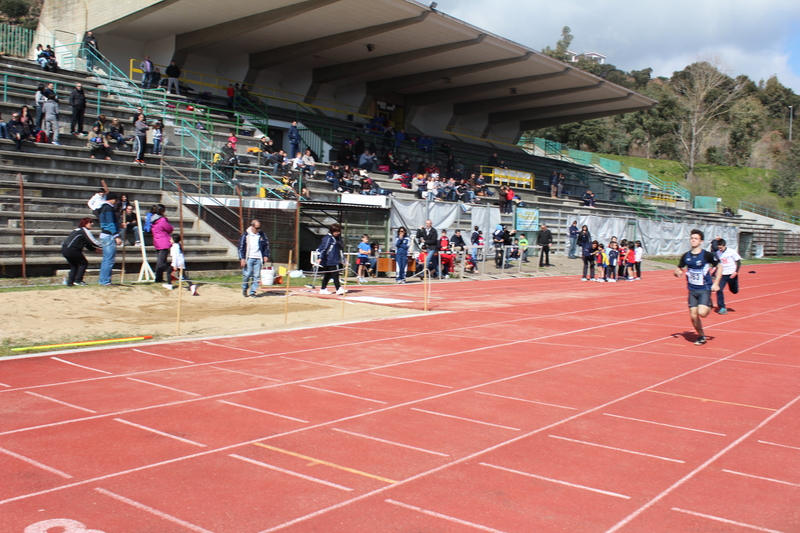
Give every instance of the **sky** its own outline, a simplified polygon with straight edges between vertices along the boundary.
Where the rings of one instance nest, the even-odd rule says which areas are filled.
[[[655,2],[651,0],[594,0],[590,2],[569,0],[490,0],[437,0],[438,10],[498,35],[539,51],[546,46],[555,47],[564,26],[569,26],[574,37],[570,49],[578,53],[597,52],[607,56],[607,61],[624,71],[639,70],[649,67],[653,69],[653,75],[670,77],[672,73],[700,59],[716,57],[729,75],[745,74],[757,82],[776,74],[780,82],[800,95],[800,0],[676,0]]]

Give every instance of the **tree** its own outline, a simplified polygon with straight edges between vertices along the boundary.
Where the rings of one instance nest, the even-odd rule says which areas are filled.
[[[565,26],[562,30],[561,39],[557,42],[555,50],[548,46],[543,49],[543,53],[558,60],[563,61],[567,60],[569,56],[567,52],[574,38],[569,27]]]
[[[729,114],[730,132],[729,147],[732,164],[739,166],[746,164],[755,143],[761,135],[767,116],[765,108],[755,96],[746,96],[736,101],[731,107]]]
[[[671,84],[676,96],[678,111],[674,132],[681,150],[681,159],[687,168],[687,179],[693,181],[695,165],[700,158],[703,143],[713,131],[719,120],[725,116],[731,106],[739,97],[744,86],[720,71],[715,64],[705,61],[692,64],[682,71],[674,73]]]
[[[770,188],[773,193],[785,198],[793,196],[800,190],[800,144],[795,144],[784,161],[781,164],[777,176],[771,180]]]
[[[0,0],[0,12],[4,13],[9,19],[17,21],[18,20],[26,15],[30,9],[30,3],[26,0]]]

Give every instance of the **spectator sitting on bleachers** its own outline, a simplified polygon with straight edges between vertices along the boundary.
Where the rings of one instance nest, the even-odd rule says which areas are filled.
[[[100,130],[99,126],[95,125],[90,133],[87,145],[90,149],[90,158],[95,159],[93,158],[101,157],[106,160],[110,160],[110,147],[106,137]]]
[[[99,128],[99,132],[103,133],[106,132],[107,126],[106,122],[107,122],[106,116],[101,114],[102,115],[99,115],[94,125],[94,126]]]
[[[229,140],[220,150],[221,157],[220,162],[223,165],[230,166],[234,166],[238,163],[233,142]]]
[[[306,149],[305,153],[302,157],[302,161],[309,179],[314,179],[316,168],[315,164],[316,162],[311,149]]]
[[[325,180],[330,183],[331,183],[335,192],[343,192],[343,188],[341,186],[341,172],[339,168],[338,163],[331,163],[330,167],[326,173]]]
[[[367,171],[372,171],[375,163],[375,158],[370,151],[366,150],[359,157],[359,167]]]
[[[27,105],[23,105],[20,110],[18,116],[22,132],[26,138],[31,138],[35,136],[39,128],[35,122],[35,118],[31,115],[30,110]],[[42,122],[44,122],[44,103],[43,106]],[[48,98],[45,103],[50,99]]]
[[[2,118],[2,114],[0,114],[0,138],[5,139],[9,138],[8,131],[8,126]]]
[[[286,161],[286,154],[283,150],[279,150],[279,151],[271,155],[267,161],[268,165],[272,165],[273,171],[273,175],[278,176],[283,175],[285,167],[291,162]]]
[[[22,153],[22,142],[28,139],[28,135],[25,133],[24,128],[19,118],[19,113],[13,113],[11,119],[8,123],[8,134],[10,139],[15,142],[15,150]]]
[[[442,198],[446,201],[454,202],[458,200],[457,185],[454,178],[450,178],[443,185],[441,189],[442,194]]]
[[[262,136],[260,140],[259,147],[261,151],[266,154],[273,154],[276,150],[274,146],[274,142],[270,138],[266,136]]]
[[[473,189],[477,196],[482,196],[489,197],[493,196],[493,192],[489,188],[484,179],[482,175],[478,175],[472,174],[472,179],[474,177],[475,185]]]
[[[117,143],[117,148],[120,149],[124,148],[126,144],[124,136],[124,127],[117,118],[112,118],[110,125],[109,123],[108,137],[116,141]]]
[[[40,65],[42,69],[46,71],[48,70],[47,66],[49,61],[49,55],[44,49],[42,44],[38,44],[36,48],[36,60]]]
[[[582,196],[582,199],[584,203],[584,206],[593,207],[595,207],[595,195],[591,190],[587,190]]]
[[[472,188],[471,188],[467,179],[462,179],[460,183],[457,186],[456,192],[460,200],[465,203],[474,203],[476,199],[476,195]]]

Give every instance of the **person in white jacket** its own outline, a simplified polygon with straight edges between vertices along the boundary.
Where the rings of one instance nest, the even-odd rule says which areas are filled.
[[[198,296],[196,284],[190,278],[185,263],[185,259],[181,244],[181,237],[177,234],[173,234],[170,238],[171,246],[170,251],[171,259],[171,263],[167,271],[167,275],[168,283],[161,285],[166,289],[171,290],[174,288],[171,282],[173,270],[177,270],[179,274],[182,270],[182,280],[188,283],[190,292],[194,296]]]

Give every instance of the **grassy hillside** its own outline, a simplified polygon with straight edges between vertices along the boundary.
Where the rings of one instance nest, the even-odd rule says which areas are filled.
[[[661,179],[679,183],[687,187],[695,194],[702,196],[716,196],[722,198],[722,205],[737,209],[741,200],[772,209],[796,215],[800,214],[800,198],[781,198],[769,192],[769,181],[776,171],[746,167],[732,167],[701,164],[696,167],[697,184],[691,185],[687,184],[685,178],[685,168],[681,163],[674,161],[602,154],[602,157],[619,161],[630,167],[646,170]]]

